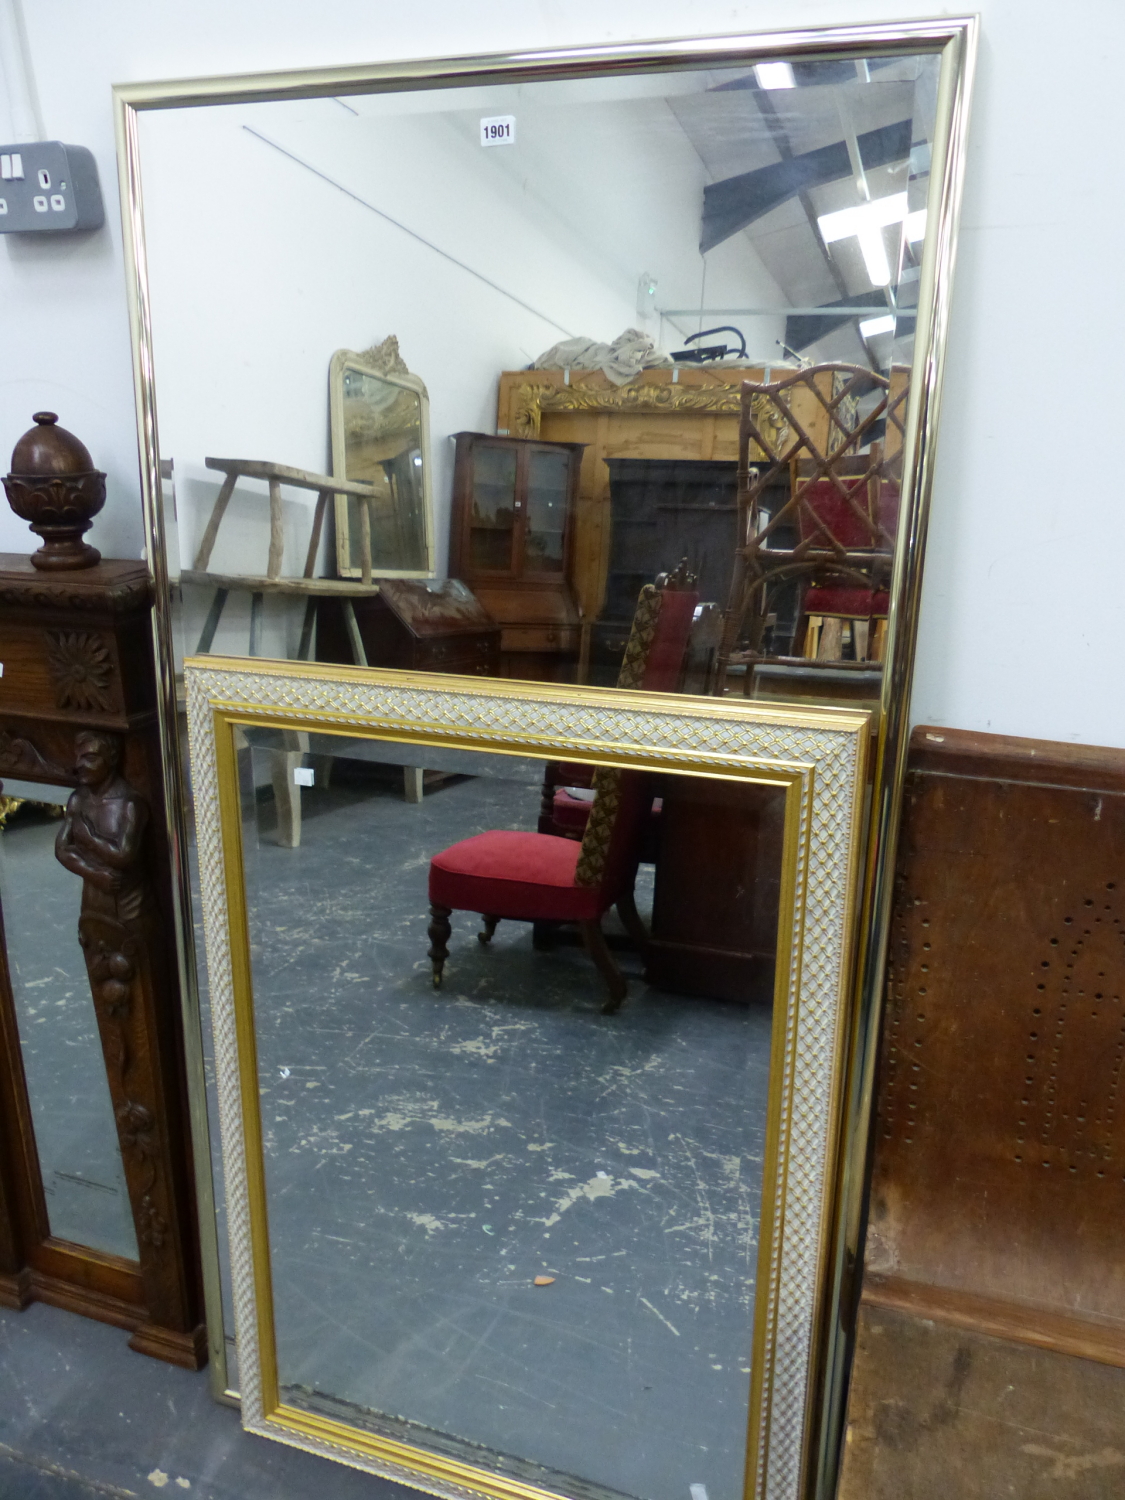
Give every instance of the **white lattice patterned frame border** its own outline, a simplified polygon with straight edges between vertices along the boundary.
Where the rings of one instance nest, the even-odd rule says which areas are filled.
[[[191,761],[229,1230],[243,1425],[247,1429],[451,1500],[479,1500],[480,1492],[272,1423],[263,1408],[248,1188],[217,772],[216,708],[246,720],[300,720],[303,728],[393,737],[433,736],[483,750],[542,744],[542,753],[561,757],[655,755],[668,766],[705,763],[717,774],[746,773],[748,767],[791,776],[799,794],[797,883],[784,1050],[780,1142],[770,1273],[754,1500],[799,1500],[814,1323],[821,1289],[828,1169],[844,1039],[863,779],[866,715],[848,711],[786,709],[744,700],[704,700],[629,694],[544,690],[532,683],[498,693],[475,681],[435,676],[431,683],[381,671],[294,672],[284,663],[254,669],[243,659],[198,658],[185,664]]]

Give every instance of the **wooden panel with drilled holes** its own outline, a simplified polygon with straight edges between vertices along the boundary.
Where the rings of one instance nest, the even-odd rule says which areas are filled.
[[[921,728],[912,741],[890,953],[864,1299],[1109,1362],[1125,1365],[1125,1075],[1125,753]]]

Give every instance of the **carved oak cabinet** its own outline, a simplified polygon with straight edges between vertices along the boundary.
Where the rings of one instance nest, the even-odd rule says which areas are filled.
[[[0,1302],[15,1307],[43,1300],[130,1329],[133,1349],[195,1369],[206,1360],[178,999],[151,637],[152,581],[143,563],[106,561],[77,572],[38,573],[24,556],[0,555],[0,775],[50,785],[47,801],[65,800],[58,787],[75,787],[57,847],[58,858],[83,886],[78,930],[55,934],[58,944],[81,944],[97,1021],[138,1246],[136,1262],[51,1236],[20,1049],[6,949],[0,942]]]

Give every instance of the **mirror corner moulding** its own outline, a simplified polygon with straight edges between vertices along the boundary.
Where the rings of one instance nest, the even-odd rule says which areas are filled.
[[[836,1106],[846,1064],[863,804],[870,739],[870,713],[841,709],[792,710],[745,702],[471,679],[196,656],[185,663],[196,820],[231,1237],[244,1427],[451,1498],[480,1494],[498,1500],[532,1500],[560,1494],[285,1404],[279,1394],[248,920],[244,885],[237,738],[255,728],[376,738],[423,747],[576,758],[597,764],[784,787],[786,803],[774,1010],[751,1387],[749,1495],[798,1495],[808,1433],[806,1405],[775,1400],[775,1392],[807,1389],[829,1275],[827,1232],[837,1149]]]
[[[902,523],[899,528],[863,884],[858,896],[859,930],[854,988],[841,1008],[818,1242],[824,1279],[810,1308],[800,1411],[773,1412],[771,1431],[801,1426],[781,1465],[754,1475],[748,1494],[775,1497],[831,1496],[840,1452],[851,1331],[848,1280],[863,1255],[865,1157],[908,723],[909,697],[971,90],[980,21],[967,16],[474,57],[430,59],[295,72],[119,85],[114,91],[126,274],[131,325],[142,489],[150,561],[157,583],[156,629],[169,830],[174,850],[187,849],[187,805],[177,759],[177,685],[160,494],[160,462],[151,306],[144,226],[139,116],[146,111],[516,81],[742,65],[778,58],[860,57],[925,52],[941,57],[926,243],[920,273],[916,336],[902,480]],[[191,663],[187,670],[198,750],[212,730],[201,727],[209,714],[231,723],[242,713],[264,715],[262,722],[293,724],[292,712],[275,696],[283,683],[318,729],[368,715],[369,732],[457,736],[435,701],[442,697],[483,708],[490,689],[451,681],[439,687],[407,674],[345,673],[211,659]],[[696,724],[733,714],[741,726],[795,724],[794,735],[844,734],[843,719],[814,723],[792,712],[715,700],[704,708],[678,705],[672,716]],[[202,1073],[187,865],[183,854],[179,877],[179,930],[189,1065],[200,1092]],[[579,689],[505,689],[497,703],[549,703],[559,725],[589,699]],[[201,1203],[210,1201],[205,1108],[193,1099]],[[204,1232],[209,1323],[222,1326],[217,1260]],[[330,1438],[272,1423],[271,1435],[333,1455]],[[545,403],[535,373],[529,371],[522,417],[531,436]],[[248,1425],[263,1421],[262,1386],[252,1389],[249,1358],[243,1374]],[[436,724],[406,726],[404,704],[418,702],[432,694]],[[220,1393],[227,1380],[218,1357],[211,1366]],[[427,493],[427,545],[433,558],[433,522]],[[457,1487],[447,1475],[442,1493],[486,1493]],[[621,716],[633,711],[621,694],[612,703]],[[770,1405],[757,1385],[758,1410]],[[244,1311],[253,1289],[239,1292]],[[328,683],[316,699],[312,681]]]

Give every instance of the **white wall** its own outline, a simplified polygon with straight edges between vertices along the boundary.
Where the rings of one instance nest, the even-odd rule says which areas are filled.
[[[978,0],[983,27],[914,701],[914,718],[969,728],[1125,746],[1125,720],[1116,667],[1123,530],[1111,455],[1099,463],[1095,441],[1109,447],[1118,428],[1116,359],[1124,298],[1112,270],[1125,223],[1125,199],[1114,187],[1125,110],[1116,61],[1125,50],[1125,8],[1111,0],[1076,0],[1067,8],[1065,39],[1045,0]],[[144,0],[23,0],[46,134],[94,149],[111,213],[106,231],[55,245],[4,238],[0,256],[0,458],[42,405],[59,410],[109,473],[111,498],[93,536],[106,553],[134,556],[142,547],[127,323],[122,280],[109,88],[116,81],[633,39],[927,15],[960,9],[904,0],[791,0],[782,10],[766,0],[589,0],[495,0],[487,7],[423,0],[409,7],[383,0],[222,0],[198,0],[190,7],[155,7]],[[0,548],[30,551],[28,533],[10,516],[0,515]]]

